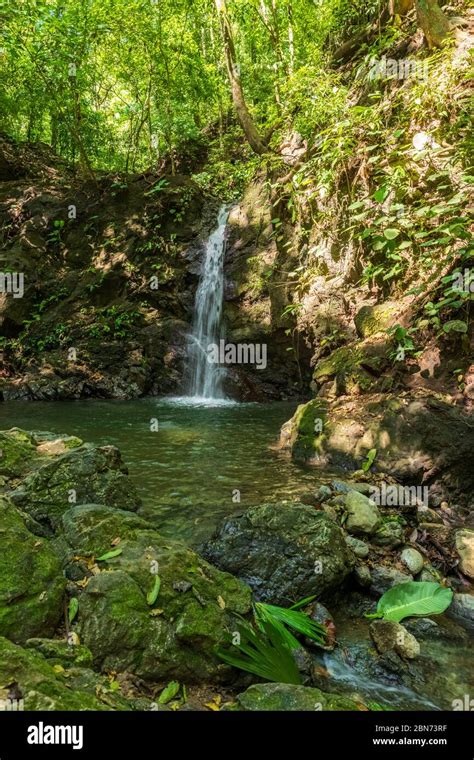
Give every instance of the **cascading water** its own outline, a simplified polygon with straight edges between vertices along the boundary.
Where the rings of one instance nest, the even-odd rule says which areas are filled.
[[[211,344],[217,344],[222,336],[221,327],[224,281],[225,234],[229,210],[224,205],[219,212],[217,226],[208,239],[206,246],[201,276],[196,295],[195,312],[189,347],[190,375],[190,395],[196,399],[219,400],[225,398],[222,388],[224,371],[219,365],[208,361],[208,349]]]

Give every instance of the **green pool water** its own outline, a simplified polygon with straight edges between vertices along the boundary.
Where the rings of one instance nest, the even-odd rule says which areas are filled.
[[[291,417],[296,407],[295,403],[248,404],[224,403],[212,406],[183,399],[149,399],[127,401],[10,402],[0,405],[0,429],[16,426],[29,430],[38,430],[77,435],[84,440],[98,444],[113,444],[119,447],[143,501],[142,514],[152,521],[164,534],[195,544],[206,538],[222,517],[255,504],[293,499],[302,493],[316,488],[323,475],[313,468],[296,465],[275,448],[281,425]]]

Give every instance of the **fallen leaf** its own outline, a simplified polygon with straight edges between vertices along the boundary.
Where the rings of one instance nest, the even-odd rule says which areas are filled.
[[[225,609],[226,605],[225,601],[224,600],[221,596],[218,596],[217,599],[218,604],[221,609]]]

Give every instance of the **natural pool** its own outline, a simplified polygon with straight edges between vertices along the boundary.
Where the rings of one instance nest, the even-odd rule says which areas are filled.
[[[188,398],[160,399],[149,398],[130,401],[9,402],[0,406],[0,428],[5,429],[15,426],[30,430],[40,430],[63,434],[76,435],[85,441],[100,444],[113,444],[120,448],[126,465],[143,501],[142,514],[154,522],[164,534],[195,544],[207,537],[222,517],[256,504],[297,498],[299,494],[315,488],[320,479],[319,473],[312,468],[297,465],[275,449],[281,425],[291,417],[296,407],[295,403],[281,402],[266,404],[219,402],[213,404],[192,402]]]

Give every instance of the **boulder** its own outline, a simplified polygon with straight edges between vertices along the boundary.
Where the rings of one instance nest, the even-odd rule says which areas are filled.
[[[79,669],[75,677],[71,670],[66,671],[47,660],[37,651],[20,647],[0,636],[0,699],[14,699],[23,701],[22,708],[29,711],[131,710],[133,705],[111,689],[109,679],[101,677],[89,670]],[[83,688],[76,688],[75,681],[79,675],[82,682],[88,684]]]
[[[398,518],[388,517],[383,517],[374,534],[371,539],[375,545],[393,548],[401,545],[404,540],[404,531],[403,526]]]
[[[371,622],[369,630],[373,641],[379,654],[383,654],[393,651],[401,657],[408,659],[415,659],[420,653],[420,646],[416,639],[404,626],[397,622],[382,620],[375,620]]]
[[[340,587],[353,568],[354,562],[353,555],[345,542],[342,530],[324,513],[298,503],[269,504],[252,507],[244,513],[225,520],[203,550],[206,558],[218,567],[239,577],[251,587],[258,600],[285,606],[311,594],[323,595]]]
[[[238,695],[237,699],[238,709],[246,711],[273,711],[277,712],[300,711],[354,711],[367,709],[364,706],[348,698],[324,692],[316,688],[288,684],[270,683],[251,685],[246,691]]]
[[[84,444],[62,454],[44,458],[44,464],[27,475],[18,487],[10,492],[10,497],[16,505],[40,523],[49,527],[54,531],[59,524],[62,514],[73,504],[78,504],[95,502],[131,511],[138,509],[140,502],[133,484],[129,479],[127,470],[123,464],[119,450],[113,446],[95,446],[91,444]]]
[[[37,636],[48,636],[53,633],[64,612],[63,604],[65,581],[60,562],[47,540],[33,535],[26,529],[24,520],[19,512],[7,498],[0,498],[0,636],[6,636],[15,642],[22,643],[29,638]]]
[[[356,491],[349,491],[345,497],[345,502],[344,506],[348,516],[344,527],[351,533],[355,534],[370,535],[375,531],[380,522],[380,513],[375,503],[366,496]]]
[[[366,558],[369,554],[370,549],[368,545],[363,541],[355,537],[349,535],[345,535],[345,540],[347,544],[354,553],[356,557],[361,558]]]
[[[372,469],[389,473],[401,483],[413,486],[422,484],[430,488],[430,498],[434,489],[466,502],[466,497],[474,488],[474,430],[463,410],[437,395],[425,393],[421,395],[368,394],[355,398],[341,398],[329,404],[318,398],[298,408],[292,419],[282,427],[281,447],[291,452],[294,459],[359,469],[371,448],[378,451]],[[318,415],[324,417],[323,432],[315,434],[314,419]]]
[[[223,642],[235,628],[235,616],[249,614],[251,607],[251,591],[241,581],[213,567],[184,545],[162,537],[144,521],[132,514],[97,505],[78,505],[64,514],[61,523],[61,537],[63,556],[69,568],[76,562],[85,575],[78,585],[79,610],[74,626],[82,641],[92,652],[95,666],[105,670],[127,670],[145,679],[156,680],[171,678],[192,682],[215,678],[228,678],[230,671],[215,655],[215,647]],[[109,559],[92,564],[93,558],[110,552],[115,547],[120,553]],[[150,595],[155,589],[159,577],[156,599],[150,601]]]
[[[474,629],[474,595],[466,593],[455,593],[451,604],[446,613],[447,614],[469,628]]]
[[[470,578],[474,579],[474,530],[463,529],[455,532],[455,543],[456,549],[460,557],[460,561],[459,566],[462,572]]]

